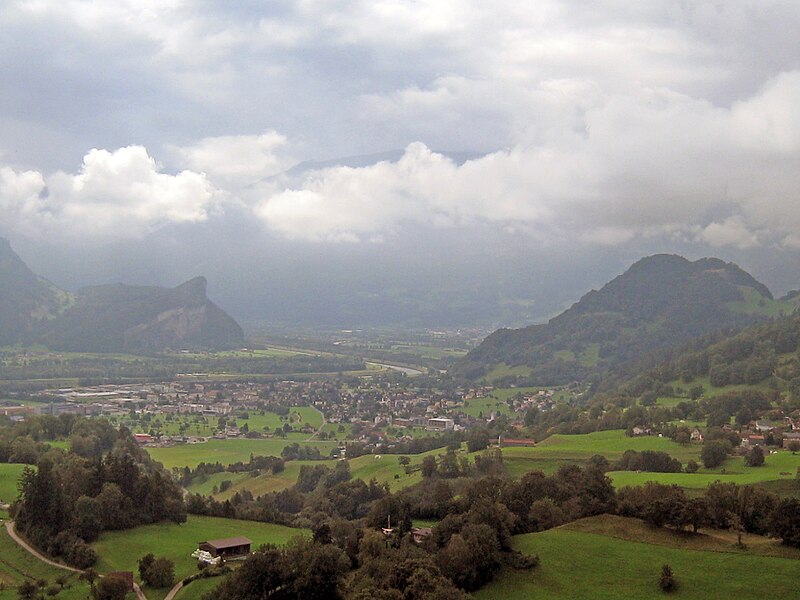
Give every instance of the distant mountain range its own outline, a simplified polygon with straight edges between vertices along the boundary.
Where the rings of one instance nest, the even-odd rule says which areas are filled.
[[[241,344],[244,338],[242,328],[226,313],[207,298],[205,277],[197,277],[173,289],[118,284],[85,288],[74,294],[62,290],[32,272],[13,250],[7,240],[0,238],[0,345],[42,343],[54,350],[102,352],[130,352],[185,348],[220,348]]]
[[[636,359],[649,352],[681,344],[703,335],[729,328],[736,328],[761,320],[793,312],[798,306],[798,294],[790,294],[779,300],[774,299],[768,288],[736,265],[713,258],[691,261],[676,255],[659,254],[642,259],[598,291],[592,290],[570,308],[547,323],[516,329],[501,329],[493,333],[454,366],[449,373],[460,379],[534,383],[548,385],[583,379],[606,368]]]

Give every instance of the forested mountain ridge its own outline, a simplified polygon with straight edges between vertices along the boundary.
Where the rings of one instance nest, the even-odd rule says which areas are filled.
[[[216,348],[240,345],[245,336],[237,322],[207,298],[206,291],[207,283],[205,277],[196,277],[173,289],[151,286],[134,286],[119,284],[83,288],[74,294],[63,291],[35,275],[13,251],[7,241],[0,239],[0,344],[43,343],[54,350],[99,352],[150,351],[188,347]]]
[[[451,369],[451,374],[462,379],[514,380],[546,385],[584,378],[605,368],[632,360],[652,351],[682,344],[700,336],[725,329],[736,328],[771,317],[792,312],[797,306],[797,295],[775,300],[766,287],[736,265],[712,257],[691,261],[676,255],[661,254],[643,258],[599,290],[592,290],[566,311],[546,323],[515,330],[502,329],[493,333]]]

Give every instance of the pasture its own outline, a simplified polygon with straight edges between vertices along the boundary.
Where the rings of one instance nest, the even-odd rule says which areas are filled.
[[[21,464],[14,464],[0,463],[0,502],[7,503],[13,502],[18,497],[18,489],[17,485],[22,472],[27,465]]]
[[[147,448],[148,452],[154,460],[161,462],[168,469],[187,466],[194,468],[201,462],[219,462],[225,465],[241,461],[248,462],[250,455],[263,456],[280,456],[283,448],[292,443],[296,442],[303,446],[318,448],[323,457],[329,455],[331,450],[338,447],[338,443],[334,441],[315,441],[306,442],[290,436],[286,439],[279,438],[210,440],[204,443],[179,445],[161,448],[157,447]]]
[[[749,467],[745,465],[743,457],[729,457],[720,468],[710,469],[701,468],[695,473],[654,473],[626,471],[608,473],[616,487],[637,486],[649,481],[655,481],[666,484],[675,484],[685,488],[704,488],[715,481],[743,485],[774,481],[797,482],[800,490],[800,483],[796,479],[797,472],[800,467],[800,456],[785,450],[780,450],[773,454],[768,454],[765,458],[765,464],[759,467]]]
[[[670,597],[702,600],[717,598],[760,596],[775,598],[796,597],[796,580],[800,575],[800,562],[796,558],[783,558],[760,555],[753,551],[735,551],[731,545],[718,544],[714,551],[707,551],[705,539],[695,547],[691,543],[673,547],[675,534],[667,530],[653,531],[646,537],[647,543],[632,541],[594,532],[582,531],[585,525],[578,522],[541,533],[516,536],[513,542],[514,548],[526,554],[539,554],[542,564],[530,571],[504,570],[489,584],[474,594],[477,599],[521,599],[562,600],[566,598],[585,598],[615,600],[633,600],[660,599],[665,597],[657,585],[662,564],[669,564],[673,568],[679,587]],[[731,551],[718,551],[725,546]]]
[[[535,447],[513,447],[503,448],[504,461],[509,473],[514,477],[518,477],[531,470],[540,470],[550,474],[564,464],[583,464],[594,455],[604,455],[610,462],[619,459],[625,451],[630,449],[638,451],[651,450],[666,452],[684,463],[691,459],[699,460],[700,447],[695,445],[681,445],[667,438],[661,438],[654,436],[628,437],[623,430],[613,430],[577,435],[568,435],[558,434],[550,436]]]
[[[54,584],[59,577],[66,576],[66,587],[55,598],[66,600],[83,600],[89,596],[89,585],[79,580],[78,575],[48,565],[32,557],[29,553],[18,546],[10,537],[2,524],[0,528],[0,580],[4,585],[6,589],[0,590],[0,600],[10,600],[18,598],[16,587],[26,580],[35,581],[39,579],[44,579],[50,584]]]
[[[139,527],[129,530],[104,532],[93,546],[99,557],[97,568],[99,572],[120,571],[132,571],[138,576],[138,559],[151,552],[158,557],[166,557],[174,561],[176,580],[195,573],[197,561],[190,556],[200,541],[232,537],[243,535],[253,540],[253,549],[265,543],[283,545],[296,536],[308,536],[309,531],[271,524],[220,518],[189,515],[185,524],[161,523]],[[149,600],[161,600],[169,590],[144,589]]]

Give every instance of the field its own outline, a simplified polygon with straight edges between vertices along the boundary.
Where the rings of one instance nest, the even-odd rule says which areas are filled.
[[[510,414],[511,410],[508,406],[505,401],[494,398],[476,398],[474,399],[466,400],[464,406],[458,408],[459,411],[476,418],[481,417],[488,418],[491,412],[503,414]]]
[[[66,600],[83,600],[88,597],[89,586],[79,580],[77,575],[48,565],[34,558],[26,551],[21,548],[9,537],[3,524],[0,528],[0,580],[8,589],[0,591],[0,600],[10,600],[18,598],[16,587],[26,579],[34,580],[45,579],[52,585],[59,577],[66,576],[69,588],[62,591],[56,598]]]
[[[199,579],[192,582],[187,586],[183,587],[175,597],[176,600],[197,600],[202,597],[203,594],[209,592],[220,584],[223,578],[219,577],[215,577],[213,578],[209,578]]]
[[[388,484],[391,491],[395,492],[420,482],[422,478],[420,470],[414,468],[422,463],[425,456],[442,454],[446,450],[442,448],[415,455],[410,455],[412,472],[408,474],[398,461],[400,455],[392,454],[375,455],[369,454],[348,460],[352,477],[367,482],[374,478],[378,484]],[[192,492],[213,488],[214,482],[229,479],[235,482],[228,490],[215,496],[219,500],[229,499],[238,491],[246,490],[257,496],[291,487],[297,480],[302,465],[325,465],[333,469],[338,461],[331,460],[327,461],[287,461],[285,470],[276,475],[266,474],[256,477],[242,477],[229,473],[214,475],[215,480],[210,480],[198,485],[193,485],[189,488]]]
[[[765,556],[771,548],[752,548],[748,551],[737,551],[726,538],[709,539],[702,535],[689,540],[668,530],[644,530],[638,521],[599,516],[538,534],[528,534],[515,537],[513,544],[516,549],[528,554],[539,554],[541,565],[528,572],[505,570],[492,583],[475,593],[477,599],[547,599],[581,598],[625,600],[658,599],[665,597],[658,587],[658,575],[663,564],[670,564],[680,587],[671,597],[704,600],[711,598],[755,597],[784,598],[796,597],[796,582],[800,574],[800,563],[795,552],[792,558]],[[615,532],[622,530],[641,537],[646,543],[614,537]],[[749,537],[744,543],[752,544]]]
[[[18,493],[17,484],[22,472],[26,465],[20,464],[12,464],[0,463],[0,502],[6,503],[10,503],[16,500]]]
[[[184,524],[163,523],[139,527],[131,530],[106,532],[93,545],[100,558],[97,568],[99,572],[118,571],[132,571],[137,574],[137,560],[148,553],[169,558],[175,562],[176,580],[197,572],[196,560],[190,556],[200,541],[244,535],[252,540],[254,549],[264,543],[284,544],[297,535],[308,535],[307,531],[272,524],[190,515]],[[144,589],[149,600],[161,600],[169,590]]]
[[[148,433],[152,430],[163,435],[182,435],[204,437],[212,436],[218,426],[219,418],[214,416],[194,415],[161,415],[149,421],[111,418],[112,422],[125,425],[134,432]],[[293,429],[298,430],[307,425],[315,429],[319,428],[322,424],[323,419],[321,413],[313,407],[299,406],[291,407],[288,415],[282,417],[276,413],[268,412],[262,413],[249,413],[247,420],[233,415],[225,417],[228,425],[234,425],[241,427],[246,424],[249,430],[263,433],[267,431],[271,432],[288,423]]]
[[[531,470],[541,470],[547,473],[553,473],[561,465],[571,463],[582,464],[595,455],[603,455],[610,461],[618,460],[627,449],[639,451],[648,450],[665,451],[685,464],[690,459],[699,460],[700,447],[695,445],[680,445],[667,438],[661,438],[654,436],[628,437],[623,430],[613,430],[580,435],[566,435],[558,434],[550,436],[535,447],[511,447],[503,449],[504,461],[510,474],[518,477]]]
[[[513,376],[530,376],[531,372],[530,368],[523,365],[512,367],[504,363],[500,363],[492,368],[483,378],[485,381],[490,382],[506,377]]]
[[[226,465],[240,461],[247,462],[251,454],[259,456],[280,456],[283,448],[292,443],[297,441],[300,445],[318,448],[323,456],[328,456],[331,450],[338,447],[337,441],[317,441],[305,442],[290,436],[290,438],[210,440],[204,443],[194,444],[187,444],[161,448],[148,448],[149,453],[153,459],[160,462],[168,469],[187,466],[194,468],[201,462],[219,462]]]
[[[716,480],[744,485],[778,480],[794,482],[800,463],[800,456],[787,451],[779,451],[774,454],[768,454],[765,458],[765,464],[760,467],[749,467],[745,465],[742,457],[729,457],[720,468],[710,470],[702,468],[696,473],[657,473],[635,472],[630,471],[609,473],[616,487],[634,486],[641,485],[647,481],[655,481],[668,484],[676,484],[685,488],[704,488]]]

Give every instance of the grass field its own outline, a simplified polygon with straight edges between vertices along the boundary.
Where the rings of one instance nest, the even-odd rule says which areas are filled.
[[[17,499],[18,491],[17,484],[24,468],[28,465],[20,464],[12,464],[0,463],[0,502],[10,503]]]
[[[800,562],[796,558],[781,558],[761,555],[755,551],[737,551],[723,540],[709,541],[702,536],[696,541],[677,543],[673,532],[666,530],[650,531],[644,538],[647,544],[606,535],[606,527],[588,522],[579,522],[537,534],[529,534],[515,537],[513,547],[527,554],[539,554],[541,565],[530,571],[504,570],[492,583],[475,593],[476,599],[521,599],[562,600],[566,598],[630,600],[660,599],[665,597],[658,586],[658,578],[662,564],[670,564],[680,587],[670,597],[693,599],[748,597],[796,598],[796,582],[800,574]],[[621,523],[615,520],[612,524],[615,529],[630,528],[632,532],[642,534],[639,522]],[[718,551],[727,548],[731,551]]]
[[[9,600],[18,598],[16,587],[27,579],[31,580],[44,579],[52,585],[60,576],[67,576],[67,583],[68,589],[64,589],[57,597],[58,599],[71,600],[83,600],[89,596],[89,586],[79,580],[77,575],[48,565],[34,558],[27,552],[18,546],[8,535],[3,525],[0,529],[0,581],[5,585],[7,589],[0,591],[0,600]]]
[[[308,535],[307,531],[272,524],[190,515],[184,524],[163,523],[139,527],[131,530],[106,532],[93,545],[100,558],[97,568],[99,572],[118,571],[132,571],[137,574],[138,559],[151,552],[157,556],[164,556],[174,561],[176,580],[195,573],[197,561],[190,556],[200,541],[244,535],[252,540],[254,549],[265,543],[282,545],[297,535]],[[149,600],[162,600],[169,589],[155,590],[144,588]]]
[[[220,577],[216,577],[210,578],[199,579],[192,582],[187,586],[183,587],[175,597],[176,600],[197,600],[202,597],[203,594],[208,592],[215,588],[221,583],[224,578]]]
[[[657,473],[635,472],[630,471],[609,473],[616,487],[634,486],[641,485],[647,481],[655,481],[668,484],[676,484],[685,488],[704,488],[715,481],[729,482],[742,485],[773,481],[795,481],[797,470],[800,466],[800,455],[794,454],[788,451],[780,451],[765,456],[765,464],[760,467],[749,467],[745,465],[742,457],[729,457],[720,468],[710,469],[701,468],[697,473]]]
[[[504,400],[493,398],[477,398],[466,400],[463,407],[461,407],[457,410],[473,417],[481,417],[488,418],[491,412],[502,414],[510,414],[511,410]]]
[[[247,462],[251,454],[259,456],[280,456],[283,448],[292,443],[296,442],[303,446],[318,448],[323,456],[327,456],[333,448],[339,447],[336,441],[316,441],[306,442],[290,436],[290,438],[210,440],[204,443],[180,445],[162,448],[147,448],[153,459],[162,463],[167,469],[186,466],[193,468],[200,462],[219,462],[225,465],[240,461]]]
[[[685,464],[690,458],[699,459],[700,447],[695,445],[680,445],[667,438],[661,438],[654,436],[628,437],[623,430],[613,430],[580,435],[566,435],[558,434],[550,436],[535,447],[512,447],[503,449],[504,460],[509,473],[513,476],[518,477],[531,470],[541,470],[547,473],[553,473],[560,465],[572,463],[582,464],[595,455],[603,455],[611,461],[618,459],[628,449],[639,451],[648,450],[665,451]]]
[[[484,376],[483,380],[490,382],[506,377],[513,376],[530,376],[531,372],[530,368],[523,365],[512,367],[504,363],[496,365]]]
[[[170,416],[168,421],[167,415],[160,415],[150,421],[132,420],[127,418],[121,419],[112,419],[113,422],[125,425],[134,432],[148,433],[152,430],[164,435],[181,435],[204,437],[211,436],[217,429],[219,418],[214,416],[188,415]],[[246,424],[249,430],[263,433],[267,431],[271,432],[287,423],[294,429],[298,431],[307,425],[317,430],[322,424],[323,419],[321,413],[313,407],[303,406],[291,407],[289,414],[283,417],[275,413],[269,412],[261,413],[249,413],[247,420],[233,415],[226,417],[227,424],[241,427]]]

